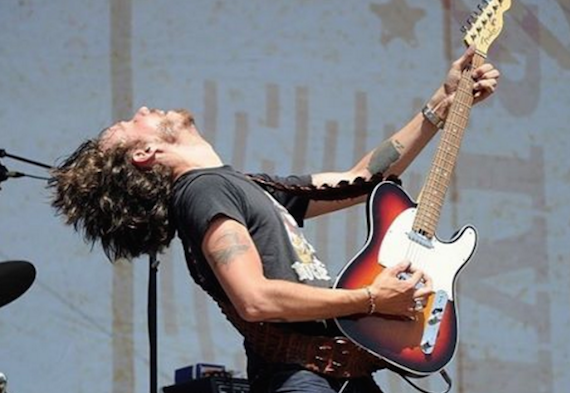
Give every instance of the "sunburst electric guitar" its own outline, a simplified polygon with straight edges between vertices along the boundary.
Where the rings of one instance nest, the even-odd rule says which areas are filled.
[[[390,182],[383,182],[374,189],[368,201],[368,238],[363,248],[343,269],[335,284],[335,288],[356,289],[370,285],[374,278],[386,268],[405,260],[411,261],[412,265],[424,271],[432,278],[434,293],[428,300],[422,312],[413,320],[380,315],[359,315],[335,319],[338,327],[348,338],[398,369],[412,376],[424,376],[440,370],[451,360],[455,352],[458,338],[457,313],[455,301],[455,282],[459,273],[473,255],[477,241],[477,233],[473,226],[465,226],[449,241],[441,241],[434,234],[458,155],[463,134],[467,124],[474,97],[472,71],[483,63],[489,47],[502,30],[503,14],[511,6],[511,0],[487,0],[479,7],[479,12],[472,15],[469,28],[464,28],[466,46],[475,45],[476,53],[471,65],[464,70],[452,105],[442,132],[441,139],[423,189],[421,199],[417,204],[397,185]]]

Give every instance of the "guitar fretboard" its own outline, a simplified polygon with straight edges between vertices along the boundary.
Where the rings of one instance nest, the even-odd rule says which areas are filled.
[[[482,65],[485,59],[482,55],[476,53],[470,66],[463,71],[454,100],[450,108],[436,153],[418,204],[416,217],[413,224],[413,230],[431,239],[435,233],[447,191],[451,182],[453,173],[466,127],[468,122],[473,101],[473,83],[472,74],[473,70]]]

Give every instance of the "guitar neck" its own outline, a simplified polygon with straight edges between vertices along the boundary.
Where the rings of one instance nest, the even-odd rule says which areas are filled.
[[[413,230],[431,239],[435,233],[447,191],[450,185],[453,173],[466,127],[468,122],[473,101],[473,84],[472,71],[483,64],[485,59],[482,55],[476,53],[471,66],[463,70],[461,79],[443,129],[441,139],[425,183],[417,209],[417,213],[413,225]]]

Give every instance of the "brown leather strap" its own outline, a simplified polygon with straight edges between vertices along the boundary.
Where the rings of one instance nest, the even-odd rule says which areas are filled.
[[[301,334],[283,326],[271,323],[250,323],[243,320],[232,305],[218,303],[226,317],[231,322],[250,344],[256,353],[268,362],[275,363],[297,364],[309,370],[325,375],[337,378],[352,378],[366,376],[377,370],[385,367],[384,362],[344,337],[310,336]]]

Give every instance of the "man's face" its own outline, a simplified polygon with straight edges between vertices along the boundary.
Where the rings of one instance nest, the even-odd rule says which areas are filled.
[[[147,142],[159,140],[174,143],[176,139],[176,134],[181,128],[189,126],[192,120],[192,116],[187,112],[182,110],[166,111],[149,108],[142,106],[135,114],[131,120],[117,122],[106,130],[101,139],[101,144],[104,149],[114,146],[120,143]]]

